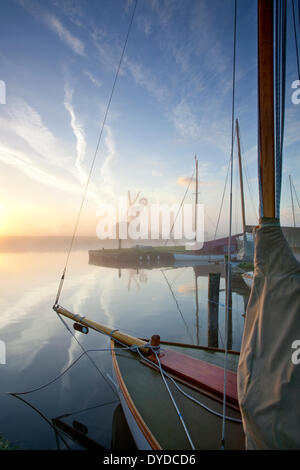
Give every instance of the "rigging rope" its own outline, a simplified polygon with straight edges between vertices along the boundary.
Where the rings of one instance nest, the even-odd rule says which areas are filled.
[[[178,216],[182,207],[183,204],[188,191],[191,184],[192,180],[194,176],[195,170],[194,170],[191,177],[187,188],[185,192],[182,200],[175,218],[173,222],[172,227],[171,227],[169,236],[171,236],[171,234],[173,230],[175,224]],[[169,239],[167,239],[164,244],[165,247],[169,240]]]
[[[22,401],[26,404],[41,416],[41,417],[54,431],[60,438],[65,445],[68,450],[71,450],[70,446],[68,444],[65,440],[62,434],[62,431],[57,429],[49,420],[44,414],[33,405],[24,399],[17,395],[19,395],[20,394],[10,393],[9,394]]]
[[[102,123],[97,143],[92,162],[83,194],[81,202],[76,220],[74,229],[69,248],[67,255],[66,261],[61,278],[58,289],[55,301],[55,305],[58,305],[59,300],[65,277],[67,267],[73,246],[78,227],[79,222],[81,215],[92,173],[98,152],[104,129],[107,119],[111,103],[117,82],[124,56],[127,44],[131,30],[137,6],[138,0],[135,0],[135,3],[133,9],[126,36],[119,62],[117,68],[111,91]]]
[[[284,134],[285,98],[286,45],[286,0],[277,0],[275,8],[276,10],[276,29],[275,68],[275,93],[276,113],[275,118],[276,122],[275,131],[275,162],[276,174],[275,178],[276,196],[276,201],[275,214],[276,218],[280,218],[280,203],[282,179],[282,158]],[[294,11],[294,2],[293,4],[293,13]]]
[[[300,66],[299,57],[298,42],[297,35],[296,20],[295,7],[294,0],[292,0],[293,21],[294,31],[295,42],[296,54],[297,64],[298,76],[299,81],[300,79]],[[298,8],[299,24],[300,26],[300,5],[299,0],[298,1]]]
[[[250,184],[250,175],[248,175],[248,170],[249,172],[247,165],[247,160],[244,160],[243,163],[243,167],[244,173],[246,177],[246,180],[249,193],[252,206],[254,214],[257,221],[259,218],[257,209],[255,206],[254,201],[254,197],[252,188]],[[242,154],[246,153],[245,152],[242,139],[240,137],[240,142]],[[241,137],[241,132],[239,129],[240,135]]]
[[[182,424],[186,435],[193,450],[196,448],[193,443],[189,432],[165,378],[170,379],[180,393],[210,413],[216,416],[233,422],[239,423],[243,422],[238,418],[234,418],[230,416],[226,416],[210,408],[206,405],[184,391],[168,373],[162,368],[156,348],[151,348],[150,344],[145,345],[150,348],[155,355],[157,360],[158,365],[154,363],[141,354],[139,346],[135,345],[129,347],[117,339],[113,338],[115,342],[120,344],[122,348],[111,348],[93,349],[85,351],[72,362],[63,372],[47,383],[31,390],[20,392],[9,392],[7,393],[23,401],[37,412],[59,435],[67,447],[69,446],[64,440],[61,434],[43,414],[39,410],[20,396],[23,395],[29,394],[43,389],[55,382],[74,366],[84,355],[90,352],[112,351],[122,351],[126,350],[138,353],[142,359],[153,367],[159,370],[170,397]],[[77,411],[60,416],[60,418],[66,417],[91,409],[109,404],[115,403],[115,401],[111,401],[111,402]]]
[[[214,236],[214,240],[216,239],[217,233],[218,228],[221,214],[223,206],[224,199],[226,190],[228,177],[229,173],[230,165],[230,160],[229,160],[227,172],[224,187],[222,197],[220,210],[219,211],[217,223]]]
[[[115,390],[111,384],[107,379],[104,374],[93,359],[88,353],[80,342],[75,335],[75,333],[70,329],[68,325],[62,317],[57,313],[58,316],[61,321],[65,327],[78,344],[82,350],[84,354],[86,354],[88,358],[92,364],[96,369],[100,375],[110,388],[116,396],[118,396]]]
[[[222,435],[222,449],[225,449],[225,435],[226,413],[226,397],[227,375],[227,366],[228,344],[228,329],[229,311],[230,307],[229,304],[231,284],[231,243],[232,221],[232,196],[233,174],[233,157],[234,141],[235,101],[235,85],[236,63],[236,34],[237,26],[236,28],[237,18],[237,0],[234,1],[234,22],[233,45],[233,58],[232,81],[232,104],[231,143],[230,166],[230,198],[229,221],[228,255],[227,270],[227,283],[226,287],[227,293],[226,311],[225,318],[225,342],[224,349],[225,347],[224,362],[224,380],[223,403]]]
[[[221,418],[223,417],[223,414],[216,411],[210,408],[196,399],[192,396],[185,392],[169,374],[161,368],[165,377],[172,381],[172,382],[178,390],[181,393],[187,398],[194,402],[207,411],[212,414]],[[153,368],[153,366],[158,369],[160,369],[158,365],[149,361],[146,357],[142,356],[139,350],[138,351],[138,352],[143,361],[148,362]],[[238,423],[242,423],[242,420],[238,418],[234,418],[230,416],[226,416],[225,418],[226,420]]]
[[[186,328],[186,330],[191,339],[191,340],[194,345],[194,340],[192,334],[190,333],[188,325],[185,320],[182,312],[179,306],[179,304],[174,293],[166,275],[165,274],[163,270],[160,270],[163,275],[166,282],[168,286],[172,296],[176,304],[178,312],[179,312],[184,323]]]
[[[300,203],[298,197],[298,195],[295,188],[293,181],[292,182],[291,180],[292,184],[296,198],[298,205],[299,209],[300,207]]]

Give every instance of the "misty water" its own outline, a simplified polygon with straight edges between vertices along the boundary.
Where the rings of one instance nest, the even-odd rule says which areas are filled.
[[[112,385],[107,376],[112,374],[110,351],[100,351],[89,353],[95,364],[85,355],[60,378],[48,386],[35,392],[20,396],[34,407],[7,393],[27,391],[38,388],[56,378],[82,354],[82,350],[52,308],[66,255],[64,251],[39,252],[18,250],[18,252],[4,252],[0,254],[1,277],[1,296],[0,339],[6,345],[6,364],[0,364],[0,433],[15,446],[21,449],[49,449],[66,448],[49,424],[52,419],[66,415],[61,419],[70,425],[76,421],[85,426],[87,436],[109,449],[117,427],[123,424],[115,418],[119,403]],[[161,269],[118,269],[89,265],[88,249],[73,252],[59,304],[74,312],[136,336],[147,338],[159,333],[162,339],[208,346],[208,275],[197,272],[193,267]],[[239,350],[243,331],[245,307],[249,293],[242,281],[233,287],[232,314],[232,349]],[[91,330],[87,336],[77,332],[76,337],[86,350],[109,348],[109,338]],[[225,281],[222,276],[220,285],[218,346],[224,347]],[[82,448],[64,435],[69,448]],[[74,333],[72,322],[66,319],[66,323]]]

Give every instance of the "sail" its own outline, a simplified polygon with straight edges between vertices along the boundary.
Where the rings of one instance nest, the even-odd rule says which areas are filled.
[[[258,148],[260,207],[261,220],[255,238],[254,279],[247,308],[245,325],[238,370],[238,396],[246,439],[246,449],[300,449],[300,413],[299,402],[300,380],[300,360],[300,348],[295,350],[300,339],[300,264],[295,258],[279,224],[280,200],[281,186],[285,80],[280,80],[285,74],[286,1],[258,0],[258,69],[259,121]],[[273,53],[274,41],[275,45],[276,71],[275,75],[276,93],[274,94],[274,72]],[[274,96],[276,104],[276,118],[274,121]],[[276,121],[275,135],[276,147],[274,143],[274,125]],[[273,30],[277,31],[273,42]],[[279,87],[279,81],[284,85]],[[274,16],[276,21],[274,28]]]
[[[300,338],[300,263],[296,260],[276,219],[262,219],[260,227],[257,229],[255,238],[254,281],[247,309],[244,333],[238,369],[238,393],[246,440],[246,448],[251,449],[300,449],[300,413],[299,402],[300,380],[300,364],[293,363],[293,343]]]

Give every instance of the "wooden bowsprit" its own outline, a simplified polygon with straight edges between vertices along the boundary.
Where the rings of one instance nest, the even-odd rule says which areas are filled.
[[[149,360],[155,368],[158,364],[157,355],[162,369],[173,377],[177,378],[181,381],[194,387],[202,388],[219,399],[223,397],[224,379],[224,368],[187,355],[168,349],[164,349],[155,354],[152,350],[159,347],[159,335],[153,335],[150,345],[144,340],[134,337],[113,329],[104,325],[72,313],[60,306],[56,305],[54,309],[57,313],[67,317],[76,322],[102,333],[123,344],[130,347],[137,347],[147,360],[145,364],[149,365]],[[237,383],[237,374],[227,369],[227,379],[226,396],[228,403],[238,408]]]

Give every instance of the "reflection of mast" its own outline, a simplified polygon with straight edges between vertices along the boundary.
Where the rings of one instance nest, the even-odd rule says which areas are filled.
[[[196,155],[195,154],[195,158],[196,174],[196,184],[195,201],[195,236],[196,241],[197,239],[197,214],[198,196],[198,160]]]
[[[225,280],[227,288],[226,289],[226,304],[228,307],[228,327],[227,344],[226,348],[230,350],[232,349],[232,284],[231,282],[232,280],[231,265],[227,260],[227,264],[225,272]]]
[[[218,339],[219,323],[218,319],[219,311],[219,301],[220,281],[221,273],[209,273],[208,282],[208,347],[218,347]]]
[[[192,334],[190,333],[188,325],[185,320],[182,312],[179,305],[171,286],[169,282],[167,277],[162,269],[161,268],[161,273],[162,273],[165,280],[167,284],[173,298],[177,307],[177,309],[185,325],[186,329],[187,332],[191,339],[192,343],[194,343]]]
[[[195,274],[195,295],[196,313],[196,337],[197,345],[201,344],[200,343],[199,332],[199,309],[198,290],[198,283],[196,273]]]
[[[236,130],[238,146],[238,156],[239,168],[240,184],[241,198],[242,218],[243,230],[244,236],[246,231],[245,210],[244,196],[243,181],[242,165],[241,156],[240,141],[239,130],[239,126],[238,119],[236,119]]]
[[[75,442],[81,446],[88,450],[101,451],[106,450],[102,445],[87,436],[88,430],[86,426],[82,424],[77,421],[73,421],[72,426],[63,421],[60,416],[57,418],[53,418],[52,421],[54,427],[61,430],[67,435]]]
[[[293,221],[294,227],[296,227],[295,221],[294,204],[293,196],[292,187],[291,175],[289,175],[290,188],[291,198],[292,205]]]

